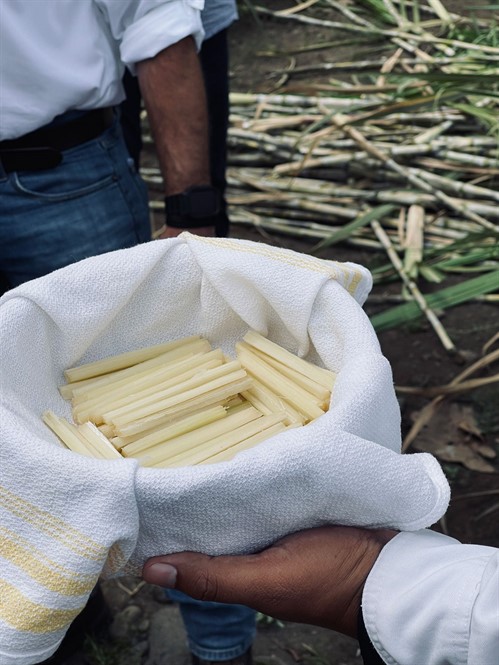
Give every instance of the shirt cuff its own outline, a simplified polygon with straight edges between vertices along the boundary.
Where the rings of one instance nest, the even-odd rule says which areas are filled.
[[[498,601],[491,599],[491,592],[497,595],[496,582],[499,554],[498,549],[476,545],[463,545],[454,539],[429,530],[399,534],[384,547],[365,584],[362,602],[362,609],[366,630],[374,647],[387,665],[435,665],[450,661],[455,665],[465,665],[471,662],[478,662],[482,665],[492,665],[497,657],[499,635],[493,626],[498,620]],[[472,654],[480,660],[469,660]]]
[[[358,630],[357,637],[363,662],[363,665],[384,665],[384,662],[374,647],[370,639],[365,626],[362,610],[360,610],[358,616],[358,624],[357,628]]]
[[[201,47],[204,35],[201,18],[201,13],[195,1],[187,2],[183,0],[172,0],[159,7],[156,7],[126,29],[121,40],[120,51],[121,59],[134,74],[134,63],[153,57],[166,48],[188,36],[192,36],[195,40],[198,51]]]

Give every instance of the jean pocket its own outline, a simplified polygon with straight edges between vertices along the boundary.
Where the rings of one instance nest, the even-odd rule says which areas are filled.
[[[99,173],[93,170],[86,172],[81,168],[77,169],[73,164],[66,167],[63,162],[59,167],[45,171],[39,171],[35,173],[13,173],[11,181],[14,187],[19,193],[48,202],[56,202],[73,200],[103,189],[113,184],[118,178],[113,170],[106,169],[107,172]]]

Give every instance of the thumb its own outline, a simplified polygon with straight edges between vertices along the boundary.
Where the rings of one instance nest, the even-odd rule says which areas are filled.
[[[249,605],[259,596],[258,590],[262,587],[262,568],[259,555],[233,556],[219,556],[215,557],[193,552],[186,552],[165,556],[160,556],[148,560],[144,566],[142,576],[146,582],[168,588],[175,588],[198,600]]]

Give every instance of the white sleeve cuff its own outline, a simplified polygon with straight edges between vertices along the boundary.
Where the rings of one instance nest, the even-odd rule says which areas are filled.
[[[499,646],[499,549],[475,545],[463,545],[454,539],[432,531],[423,531],[399,534],[384,547],[365,584],[362,603],[364,623],[372,643],[387,665],[440,665],[447,662],[456,665],[496,665]]]
[[[197,49],[200,49],[204,36],[199,5],[195,0],[173,0],[153,9],[126,29],[121,40],[120,52],[122,61],[133,71],[135,63],[153,57],[162,50],[188,36],[192,36],[195,40]]]

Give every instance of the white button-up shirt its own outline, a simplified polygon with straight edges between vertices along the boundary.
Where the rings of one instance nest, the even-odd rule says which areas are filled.
[[[389,665],[499,665],[499,548],[462,544],[452,538],[428,530],[411,533],[401,533],[391,540],[383,549],[365,584],[362,605],[365,626],[373,644],[385,663]]]
[[[84,110],[115,105],[124,98],[121,81],[125,65],[133,69],[134,63],[155,56],[158,52],[189,35],[194,37],[199,49],[204,35],[200,15],[204,0],[44,0],[0,0],[0,140],[16,138],[49,123],[58,115],[72,109]]]

